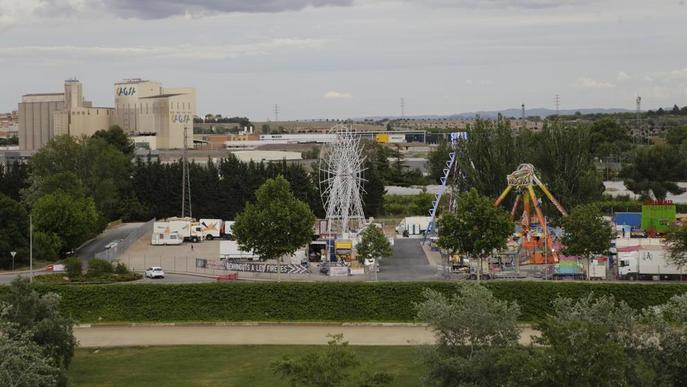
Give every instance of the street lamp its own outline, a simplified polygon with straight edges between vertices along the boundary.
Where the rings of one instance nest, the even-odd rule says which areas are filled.
[[[15,267],[15,261],[16,251],[11,251],[10,253],[12,257],[12,270],[14,273]]]

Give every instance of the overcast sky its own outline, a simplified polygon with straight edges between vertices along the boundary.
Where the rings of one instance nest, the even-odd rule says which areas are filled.
[[[518,107],[523,102],[529,107],[553,107],[554,94],[560,94],[561,109],[588,107],[621,107],[633,109],[635,97],[641,94],[644,108],[687,104],[687,4],[682,0],[237,0],[0,0],[0,111],[14,110],[22,94],[61,91],[63,80],[75,76],[84,83],[85,96],[99,106],[113,106],[113,83],[119,79],[137,77],[162,81],[166,86],[196,87],[199,113],[247,116],[254,120],[273,118],[273,104],[280,104],[280,119],[335,118],[400,114],[400,97],[405,99],[406,115],[439,114]]]

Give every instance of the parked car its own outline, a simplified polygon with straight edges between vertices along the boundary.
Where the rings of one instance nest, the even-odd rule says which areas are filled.
[[[161,267],[157,267],[155,266],[153,267],[149,267],[145,272],[145,277],[148,278],[154,279],[155,278],[164,278],[165,274]]]

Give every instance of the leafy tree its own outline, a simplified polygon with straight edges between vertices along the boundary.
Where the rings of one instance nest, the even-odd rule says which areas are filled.
[[[488,198],[480,195],[475,189],[458,194],[454,213],[445,214],[439,219],[438,226],[439,239],[438,245],[453,254],[462,253],[479,259],[478,280],[482,270],[482,259],[492,254],[493,250],[503,249],[514,227],[509,214],[502,209],[494,207],[493,202]]]
[[[276,259],[288,254],[292,254],[298,249],[312,240],[313,229],[315,218],[312,212],[305,203],[295,198],[289,188],[289,184],[281,175],[273,179],[269,179],[257,190],[255,203],[247,203],[244,210],[236,218],[233,230],[241,248],[245,250],[252,250],[263,259]]]
[[[687,126],[677,126],[669,128],[666,134],[666,139],[667,143],[674,146],[678,146],[682,144],[687,138]]]
[[[634,193],[649,197],[652,192],[656,199],[665,199],[667,192],[679,194],[685,191],[674,182],[681,180],[685,176],[686,162],[675,149],[668,145],[662,144],[643,147],[638,149],[635,154],[631,165],[624,168],[621,174],[625,179],[625,185]]]
[[[99,137],[76,139],[66,135],[56,137],[50,140],[32,159],[32,190],[48,193],[46,189],[40,189],[41,185],[48,184],[44,181],[55,174],[71,173],[78,177],[86,195],[92,197],[98,210],[109,220],[119,219],[124,211],[122,204],[131,194],[131,172],[132,164],[129,156],[123,153],[116,147],[107,143],[103,138]]]
[[[376,165],[376,164],[366,159],[365,164],[366,169],[364,172],[365,181],[363,183],[364,192],[362,196],[364,214],[368,217],[375,217],[382,214],[384,206],[384,196],[386,191],[384,186],[384,182]]]
[[[687,224],[683,225],[678,227],[672,227],[666,235],[665,238],[666,243],[670,252],[669,257],[672,262],[679,266],[687,265]]]
[[[46,195],[39,199],[33,207],[34,224],[35,230],[58,236],[62,243],[62,252],[76,248],[83,242],[96,235],[104,228],[94,202],[90,197],[76,197],[59,190],[51,194]]]
[[[565,231],[562,239],[565,254],[584,257],[587,264],[587,278],[589,279],[590,272],[589,271],[591,257],[596,254],[603,254],[607,252],[610,246],[610,242],[615,236],[612,227],[602,216],[598,208],[594,205],[582,205],[573,209],[569,216],[563,218],[562,225]]]
[[[393,379],[391,375],[385,372],[370,372],[361,367],[361,363],[357,356],[349,347],[347,342],[343,341],[343,334],[330,335],[331,339],[325,349],[315,352],[308,353],[299,358],[294,359],[287,357],[272,364],[274,372],[288,379],[293,386],[331,387],[344,386],[369,387],[389,385]]]
[[[452,150],[451,145],[446,141],[441,141],[435,149],[430,152],[428,157],[429,167],[429,173],[432,179],[436,184],[440,183],[440,179],[444,174],[443,170],[448,167],[446,164],[448,160],[449,155]]]
[[[467,285],[461,287],[459,293],[449,296],[427,288],[424,293],[424,301],[416,306],[418,320],[428,323],[437,335],[437,343],[422,352],[422,362],[429,370],[425,380],[427,385],[450,386],[537,385],[542,373],[537,370],[540,356],[533,350],[518,346],[519,329],[517,325],[520,309],[517,304],[496,299],[490,291],[480,285]]]
[[[101,130],[97,131],[93,134],[92,138],[99,138],[104,140],[107,144],[111,145],[117,149],[122,153],[129,156],[133,155],[134,149],[134,143],[127,135],[118,125],[114,125],[107,130]]]
[[[28,164],[17,162],[4,165],[0,163],[0,193],[8,196],[14,200],[19,201],[21,200],[21,192],[29,186],[29,168]]]
[[[43,349],[43,353],[51,359],[51,363],[62,370],[62,374],[60,384],[66,384],[66,370],[69,366],[75,350],[76,344],[72,328],[73,321],[66,317],[62,316],[59,310],[59,296],[53,293],[41,295],[31,288],[28,279],[19,277],[12,281],[9,291],[4,296],[2,300],[6,312],[1,315],[1,322],[4,323],[3,333],[9,337],[18,338],[25,336]]]
[[[592,153],[592,137],[588,129],[584,127],[562,126],[555,125],[545,127],[540,133],[532,134],[531,142],[532,155],[531,160],[536,167],[541,179],[556,196],[561,203],[569,208],[573,207],[579,204],[601,199],[604,188],[601,177],[597,173]],[[546,201],[547,212],[558,217],[558,212]]]
[[[387,257],[392,255],[392,249],[389,241],[384,234],[381,228],[373,224],[364,230],[361,236],[361,242],[356,246],[359,262],[371,258],[378,258]]]
[[[55,261],[59,258],[59,254],[62,249],[63,243],[59,236],[53,233],[49,233],[38,231],[34,231],[33,236],[33,255],[34,259],[41,260]]]
[[[65,265],[65,270],[69,278],[72,279],[77,278],[81,276],[83,271],[83,265],[81,261],[78,257],[69,257],[64,261]]]
[[[28,216],[25,210],[19,203],[0,193],[0,267],[5,268],[10,268],[12,260],[11,251],[16,251],[15,263],[27,260],[28,254]]]
[[[0,385],[7,386],[50,386],[57,385],[60,375],[60,369],[54,366],[49,358],[44,355],[40,346],[39,346],[24,335],[19,335],[19,337],[9,337],[4,334],[0,336],[0,371]],[[0,324],[0,331],[4,331],[3,326]],[[5,313],[5,311],[0,311],[0,313]]]
[[[111,262],[103,259],[97,258],[93,258],[88,261],[88,267],[87,274],[90,275],[96,276],[104,274],[110,274],[114,272],[114,268]]]

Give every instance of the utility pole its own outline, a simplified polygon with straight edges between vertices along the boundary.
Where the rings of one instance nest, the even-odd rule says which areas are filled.
[[[403,96],[400,101],[401,114],[401,118],[404,118],[405,116],[405,104]]]
[[[525,123],[526,116],[525,109],[525,105],[523,102],[521,105],[521,127],[524,129],[526,126],[526,121]]]
[[[273,108],[275,119],[275,121],[279,121],[279,108],[278,104],[274,104],[274,108]]]
[[[30,283],[32,283],[33,277],[33,267],[32,263],[33,255],[33,230],[32,219],[32,215],[29,215],[30,225],[30,276]]]
[[[641,120],[640,116],[641,112],[641,96],[637,96],[636,101],[636,127],[637,135],[641,135]]]
[[[186,125],[184,128],[184,139],[182,159],[182,197],[181,218],[186,217],[186,210],[188,210],[188,216],[192,217],[191,193],[190,180],[190,173],[188,163],[187,148],[188,132],[188,128]]]

